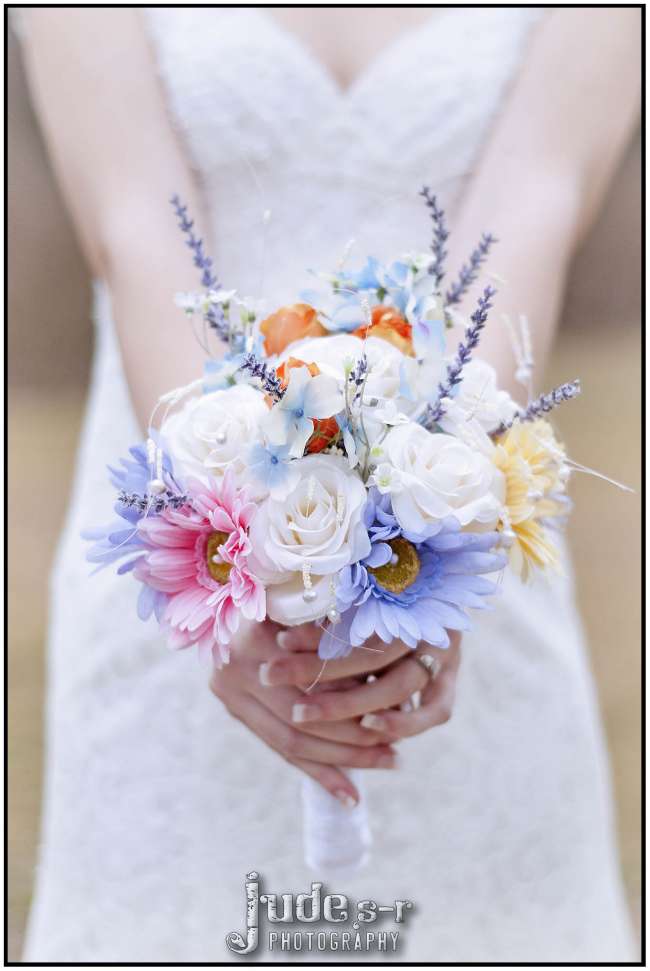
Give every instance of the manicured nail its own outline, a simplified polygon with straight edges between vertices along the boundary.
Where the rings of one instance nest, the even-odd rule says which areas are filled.
[[[260,665],[258,672],[260,684],[263,686],[271,686],[272,682],[269,675],[270,670],[271,666],[270,662],[265,662]]]
[[[380,731],[384,730],[387,726],[386,720],[380,716],[372,713],[368,713],[361,718],[360,725],[364,728]]]
[[[279,648],[283,650],[288,650],[290,646],[290,632],[285,630],[281,630],[276,636],[276,642]]]
[[[350,793],[344,790],[335,790],[334,795],[345,808],[350,809],[356,807],[357,801]]]
[[[381,768],[390,769],[395,768],[398,764],[396,755],[388,754],[389,753],[378,756],[375,764],[377,768]]]
[[[298,723],[317,720],[321,717],[322,713],[320,706],[315,704],[295,704],[292,709],[292,721]]]

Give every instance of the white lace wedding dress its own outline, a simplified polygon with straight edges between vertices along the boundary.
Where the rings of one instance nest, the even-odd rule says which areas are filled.
[[[73,500],[53,573],[46,772],[42,843],[25,959],[32,962],[216,962],[237,959],[224,946],[226,932],[244,929],[243,880],[254,867],[269,890],[303,892],[314,876],[302,863],[298,774],[228,716],[207,690],[207,676],[193,652],[169,653],[152,623],[144,625],[135,617],[136,584],[107,570],[89,580],[80,530],[109,518],[113,499],[104,468],[139,438],[111,320],[108,296],[98,286],[96,356]],[[399,36],[344,94],[308,50],[261,9],[149,8],[145,15],[170,111],[202,183],[218,274],[227,285],[258,293],[265,261],[264,289],[273,302],[291,301],[308,280],[305,267],[332,268],[350,237],[357,238],[356,253],[384,257],[427,245],[430,225],[416,192],[424,181],[436,189],[451,215],[541,14],[526,8],[434,8],[426,25]],[[607,762],[571,581],[523,585],[509,578],[494,613],[481,616],[477,633],[465,637],[456,708],[451,723],[404,743],[402,770],[366,774],[375,841],[373,860],[363,873],[331,889],[388,903],[400,897],[415,901],[397,958],[437,962],[620,961],[633,955],[615,853]],[[264,255],[262,211],[271,209]],[[314,952],[310,960],[337,958]]]

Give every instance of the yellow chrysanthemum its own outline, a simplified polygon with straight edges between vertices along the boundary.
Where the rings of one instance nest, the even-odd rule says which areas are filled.
[[[563,508],[556,498],[564,492],[565,451],[555,438],[551,427],[544,419],[533,422],[515,422],[495,445],[494,462],[504,475],[505,489],[504,507],[507,513],[500,527],[513,533],[510,555],[511,566],[525,581],[534,566],[544,569],[558,567],[558,554],[541,520],[562,514]]]

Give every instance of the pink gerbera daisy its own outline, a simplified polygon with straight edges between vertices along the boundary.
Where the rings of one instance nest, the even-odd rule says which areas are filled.
[[[266,611],[264,587],[247,566],[251,547],[248,531],[257,506],[248,499],[247,490],[237,488],[229,472],[220,483],[212,480],[206,485],[193,479],[186,483],[189,503],[180,509],[166,508],[159,516],[141,519],[137,527],[147,544],[148,551],[136,564],[133,575],[150,587],[167,595],[168,599],[162,620],[172,648],[181,648],[196,644],[201,655],[210,654],[218,664],[227,661],[229,654],[227,646],[238,628],[240,615],[251,620],[263,621]]]

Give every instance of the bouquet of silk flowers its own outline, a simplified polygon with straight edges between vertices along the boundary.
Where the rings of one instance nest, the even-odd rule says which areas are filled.
[[[85,535],[94,542],[87,559],[100,566],[119,561],[118,574],[130,573],[140,586],[136,612],[143,622],[154,616],[172,649],[193,649],[217,665],[225,664],[241,619],[291,626],[313,621],[321,630],[319,654],[325,664],[362,647],[369,638],[447,648],[450,631],[469,629],[469,613],[486,607],[505,568],[523,577],[558,568],[555,536],[563,527],[570,507],[566,492],[572,464],[547,419],[547,412],[580,393],[577,380],[533,398],[531,343],[525,317],[510,327],[518,378],[528,397],[522,406],[498,386],[495,370],[474,355],[492,308],[493,287],[478,288],[469,317],[461,314],[495,240],[484,234],[454,280],[444,286],[448,228],[435,198],[426,187],[420,192],[433,229],[429,252],[405,254],[386,266],[371,256],[358,270],[347,269],[345,259],[334,273],[316,274],[320,289],[301,294],[301,301],[263,315],[258,302],[223,287],[180,199],[171,199],[201,279],[201,290],[175,297],[207,352],[204,373],[187,386],[171,390],[158,401],[147,438],[109,471],[116,493],[114,521]],[[303,784],[306,859],[316,867],[357,866],[367,854],[370,838],[365,803],[349,811],[309,779]],[[455,324],[465,335],[449,350],[446,337]]]

